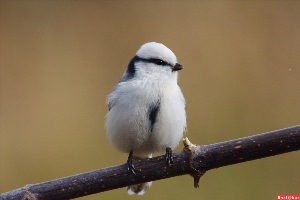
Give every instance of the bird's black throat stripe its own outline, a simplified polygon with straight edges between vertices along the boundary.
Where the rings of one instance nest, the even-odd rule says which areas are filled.
[[[160,100],[157,101],[157,102],[151,105],[150,105],[148,113],[150,115],[148,115],[150,123],[150,131],[152,132],[154,127],[155,121],[156,123],[158,113],[160,109]]]

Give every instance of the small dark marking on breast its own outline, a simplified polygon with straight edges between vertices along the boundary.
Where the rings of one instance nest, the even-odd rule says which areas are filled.
[[[149,107],[149,112],[148,110],[149,114],[150,126],[150,130],[152,133],[154,125],[156,121],[158,112],[159,112],[160,106],[160,100],[158,100],[158,101]]]

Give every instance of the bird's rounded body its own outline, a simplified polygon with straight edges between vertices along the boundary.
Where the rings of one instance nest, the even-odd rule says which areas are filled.
[[[177,83],[177,71],[183,68],[177,61],[176,57],[171,50],[161,44],[152,42],[144,44],[139,50],[136,55],[130,62],[126,70],[121,79],[108,98],[109,111],[106,117],[106,123],[107,135],[111,143],[119,150],[126,153],[130,153],[137,158],[144,158],[151,157],[153,153],[162,153],[167,148],[174,149],[179,143],[182,137],[186,127],[185,100],[181,91]],[[140,191],[132,191],[136,194]],[[143,194],[144,190],[142,187],[142,194]]]
[[[164,152],[167,147],[174,148],[177,146],[183,134],[185,127],[185,101],[180,89],[177,84],[177,80],[165,80],[165,78],[160,75],[161,79],[158,80],[154,78],[141,79],[137,78],[134,80],[126,82],[120,82],[108,99],[112,99],[115,102],[113,108],[108,112],[106,125],[109,139],[113,145],[121,151],[129,153],[131,150],[136,157],[144,158],[153,153],[159,153]]]

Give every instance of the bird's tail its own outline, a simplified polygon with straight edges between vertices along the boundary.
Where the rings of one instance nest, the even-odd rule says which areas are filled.
[[[143,183],[135,185],[128,186],[127,191],[129,195],[137,194],[138,195],[144,195],[147,188],[149,188],[152,184],[152,182],[145,182],[147,183]]]
[[[138,195],[144,195],[146,190],[152,185],[152,182],[145,182],[147,183],[143,183],[135,185],[128,186],[127,191],[129,195],[137,194]],[[134,156],[135,159],[141,159],[141,156]],[[152,154],[151,154],[146,157],[151,158],[152,158]],[[145,158],[144,155],[143,157]]]

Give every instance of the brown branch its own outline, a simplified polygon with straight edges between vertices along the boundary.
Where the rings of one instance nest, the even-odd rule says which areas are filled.
[[[186,174],[190,174],[194,176],[195,186],[197,186],[197,181],[205,171],[216,168],[257,159],[276,155],[293,151],[300,150],[300,125],[293,127],[283,129],[261,134],[219,143],[201,146],[186,145],[185,150],[174,154],[174,163],[170,166],[166,165],[164,156],[160,156],[154,158],[135,161],[136,175],[129,173],[125,164],[106,168],[45,182],[29,185],[15,190],[0,194],[0,199],[13,199],[17,200],[26,199],[69,199],[119,188],[134,184],[162,179]]]

